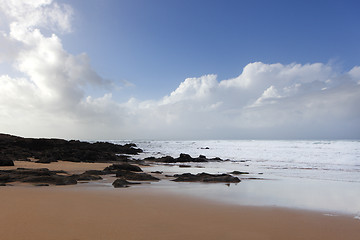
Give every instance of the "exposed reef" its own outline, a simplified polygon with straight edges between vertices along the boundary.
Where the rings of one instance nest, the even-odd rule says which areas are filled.
[[[135,144],[129,144],[121,145],[104,142],[98,142],[92,143],[73,140],[68,141],[63,139],[25,138],[4,134],[0,134],[0,166],[11,166],[11,161],[30,161],[31,159],[35,159],[37,163],[49,163],[59,161],[57,160],[76,162],[89,162],[93,163],[98,162],[108,163],[109,162],[128,161],[129,157],[120,154],[126,154],[135,155],[142,152],[142,149],[137,148]]]

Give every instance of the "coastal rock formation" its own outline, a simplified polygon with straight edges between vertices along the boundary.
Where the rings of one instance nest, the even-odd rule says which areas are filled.
[[[161,158],[150,157],[143,159],[146,161],[158,162],[167,163],[175,163],[194,162],[199,162],[218,161],[222,161],[222,159],[217,157],[218,158],[215,158],[207,159],[206,156],[202,155],[196,158],[191,157],[189,154],[181,153],[179,157],[178,158],[174,158],[170,156],[161,157]]]
[[[158,181],[161,180],[149,174],[145,173],[137,173],[129,171],[128,171],[121,170],[116,172],[116,177],[120,177],[125,179],[127,180],[144,181]]]
[[[27,161],[31,158],[36,159],[38,163],[48,163],[55,162],[59,160],[77,162],[122,162],[128,160],[128,156],[119,154],[126,154],[135,155],[142,152],[142,149],[137,148],[135,144],[129,144],[121,145],[104,142],[94,142],[96,143],[83,142],[76,140],[69,141],[60,139],[45,139],[25,138],[4,134],[0,134],[0,159],[18,160]]]
[[[142,169],[139,167],[138,166],[126,163],[123,163],[119,164],[113,164],[107,167],[102,171],[107,174],[115,173],[120,170],[130,171],[135,172],[142,172]]]
[[[0,170],[0,183],[4,184],[11,182],[19,182],[32,183],[41,184],[64,185],[68,185],[77,184],[77,180],[73,177],[68,175],[63,171],[51,171],[47,168],[35,169],[19,168],[15,170]]]
[[[217,183],[236,183],[240,182],[240,179],[236,177],[232,176],[228,174],[218,174],[200,173],[195,175],[190,173],[186,173],[182,174],[177,174],[173,176],[177,178],[171,181],[180,182],[198,182]]]

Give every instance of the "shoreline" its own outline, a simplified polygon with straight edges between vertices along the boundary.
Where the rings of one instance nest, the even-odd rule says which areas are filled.
[[[244,180],[238,184],[210,183],[188,182],[177,182],[171,181],[164,176],[167,172],[161,174],[152,174],[162,180],[153,182],[147,181],[139,181],[143,184],[131,185],[130,189],[137,189],[141,191],[158,191],[177,196],[184,196],[211,202],[233,206],[266,207],[271,207],[303,211],[309,211],[322,214],[350,216],[358,220],[360,212],[355,211],[359,206],[358,202],[354,204],[355,199],[351,195],[347,196],[347,204],[353,208],[345,210],[343,206],[346,203],[341,202],[342,206],[339,206],[333,205],[332,199],[336,195],[333,190],[335,185],[334,183],[330,186],[325,182],[314,180],[274,179],[251,180],[251,181]],[[101,170],[112,164],[110,163],[83,163],[62,161],[54,162],[47,164],[24,161],[15,161],[15,166],[0,167],[4,170],[13,170],[19,168],[37,169],[46,168],[52,171],[63,170],[71,174],[80,174],[88,170]],[[114,174],[110,175],[103,176],[103,180],[89,181],[81,181],[75,185],[67,185],[68,189],[73,189],[106,192],[118,191],[112,185],[113,181],[117,179]],[[39,188],[32,183],[14,182],[0,188],[10,188],[20,186],[20,187]],[[155,164],[149,167],[143,166],[142,167],[146,174],[157,168]],[[303,192],[303,198],[299,198],[299,194],[294,194],[293,191],[299,192]],[[322,192],[317,195],[315,190],[322,188]],[[340,182],[336,189],[344,185]],[[49,186],[53,189],[62,186]],[[168,169],[175,170],[173,166]],[[47,185],[43,188],[50,188]],[[302,184],[305,180],[307,184]],[[282,195],[285,191],[287,195]],[[291,196],[291,198],[286,198],[286,196]],[[334,202],[339,204],[339,200]],[[323,192],[327,187],[327,191]]]
[[[2,234],[2,239],[29,239],[80,239],[88,240],[95,239],[237,239],[326,239],[360,239],[360,221],[345,215],[337,216],[327,216],[316,212],[281,208],[265,207],[238,206],[176,194],[172,194],[165,191],[140,188],[102,190],[71,186],[29,187],[16,186],[0,188],[0,200],[2,204],[2,213],[0,217],[0,230]]]

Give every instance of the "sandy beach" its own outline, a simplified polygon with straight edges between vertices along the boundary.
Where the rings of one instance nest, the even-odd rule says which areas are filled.
[[[279,240],[284,239],[360,239],[360,221],[346,216],[326,216],[319,213],[276,208],[232,206],[178,195],[172,195],[159,191],[151,191],[147,189],[101,189],[91,190],[75,186],[53,187],[40,187],[9,186],[0,188],[0,200],[2,207],[0,218],[0,224],[1,240],[30,240],[69,239],[73,240],[128,239],[273,239]]]
[[[316,212],[279,208],[241,206],[215,202],[201,198],[182,195],[181,192],[171,193],[165,190],[142,187],[136,188],[117,189],[102,185],[97,187],[91,184],[81,184],[66,186],[58,186],[36,187],[28,183],[19,183],[15,182],[8,186],[0,187],[0,201],[2,207],[0,217],[0,231],[2,240],[51,240],[64,239],[75,240],[150,239],[270,239],[278,240],[285,239],[349,239],[360,240],[360,221],[350,216],[329,216]],[[91,169],[99,171],[110,164],[104,163],[78,163],[61,161],[49,164],[15,161],[15,166],[3,167],[1,169],[30,168],[47,168],[51,170],[64,170],[70,173],[77,174]]]

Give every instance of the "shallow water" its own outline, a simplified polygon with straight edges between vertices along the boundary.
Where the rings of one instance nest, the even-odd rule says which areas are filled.
[[[230,186],[223,184],[179,183],[166,180],[150,184],[145,187],[160,188],[183,194],[188,194],[226,202],[244,205],[274,206],[316,210],[326,213],[343,213],[350,214],[356,217],[360,217],[360,141],[354,141],[139,141],[135,143],[145,152],[137,157],[141,159],[147,156],[163,156],[168,155],[176,157],[181,153],[187,153],[194,157],[202,154],[209,158],[216,157],[230,160],[222,162],[196,163],[189,163],[190,168],[179,168],[178,164],[168,165],[162,164],[145,169],[148,171],[163,171],[170,174],[187,172],[196,173],[204,172],[213,173],[224,173],[236,170],[249,172],[249,175],[241,175],[242,182],[238,184],[230,184]],[[263,180],[245,180],[249,177],[265,179]]]

